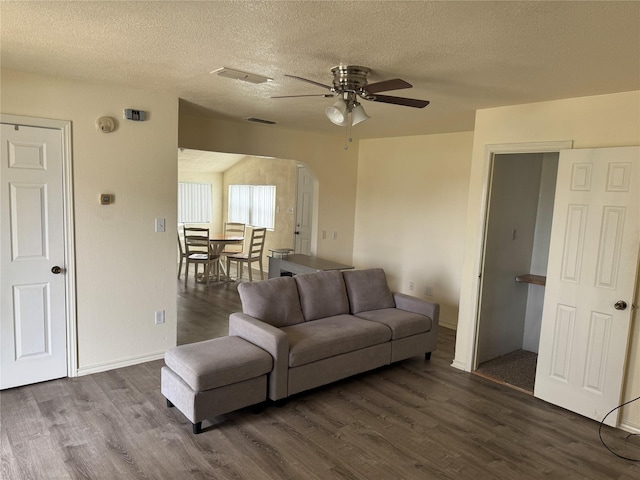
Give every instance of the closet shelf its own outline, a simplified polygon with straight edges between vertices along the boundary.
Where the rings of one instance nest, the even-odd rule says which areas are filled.
[[[545,286],[546,282],[546,276],[537,275],[529,274],[525,274],[514,277],[517,283],[526,283],[538,285]]]

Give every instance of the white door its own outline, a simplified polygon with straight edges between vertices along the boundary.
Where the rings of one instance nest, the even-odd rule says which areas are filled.
[[[54,129],[11,125],[2,123],[1,128],[1,157],[0,181],[1,185],[0,266],[1,285],[0,290],[0,389],[4,389],[67,376],[65,289],[64,269],[63,162],[62,131]]]
[[[313,202],[313,193],[314,189],[313,182],[313,177],[309,171],[304,167],[298,167],[297,180],[297,198],[295,236],[295,253],[310,255],[311,249],[312,224]]]
[[[558,172],[538,361],[534,393],[537,397],[598,421],[620,402],[637,273],[640,238],[640,147],[622,147],[561,151]],[[617,409],[605,422],[613,427],[617,424]]]

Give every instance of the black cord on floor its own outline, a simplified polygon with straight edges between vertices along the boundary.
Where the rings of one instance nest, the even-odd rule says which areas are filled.
[[[614,408],[606,414],[600,423],[599,430],[599,437],[602,444],[612,453],[618,457],[627,460],[636,462],[640,462],[640,459],[636,459],[627,457],[619,454],[612,450],[604,441],[602,437],[602,428],[606,419],[611,413],[620,408],[626,405],[636,401],[640,400],[640,396],[636,398],[628,401]],[[626,440],[634,436],[638,436],[639,434],[632,433],[632,434],[627,435]]]

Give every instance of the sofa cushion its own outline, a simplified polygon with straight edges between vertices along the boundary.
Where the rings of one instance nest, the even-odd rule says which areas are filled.
[[[340,271],[335,270],[297,275],[294,278],[297,284],[301,308],[305,321],[314,320],[349,313],[349,303],[343,277]]]
[[[291,277],[279,277],[264,281],[249,283],[241,283],[237,286],[242,304],[243,313],[251,316],[276,327],[280,327],[297,324],[304,321],[295,280]]]
[[[388,308],[357,313],[357,316],[364,319],[386,325],[392,330],[392,340],[403,338],[414,335],[430,331],[432,327],[432,319],[424,315],[419,314],[394,308]]]
[[[229,336],[178,346],[165,352],[165,364],[185,381],[193,390],[197,392],[228,385],[257,377],[268,373],[272,370],[273,359],[267,352],[238,337]]]
[[[307,322],[296,325],[282,328],[287,335],[290,348],[289,353],[289,368],[307,364],[316,361],[390,341],[391,337],[391,330],[384,325],[348,315],[340,315]]]
[[[375,269],[355,270],[347,270],[342,272],[348,294],[351,314],[355,314],[366,311],[390,308],[394,308],[395,304],[392,293],[388,286],[384,270],[380,268]]]

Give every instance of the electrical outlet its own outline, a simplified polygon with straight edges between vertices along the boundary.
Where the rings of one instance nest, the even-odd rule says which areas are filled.
[[[165,310],[158,310],[160,311],[155,311],[155,324],[157,325],[164,324],[165,322]]]
[[[425,289],[425,292],[426,296],[433,296],[433,287],[429,286],[428,285]]]
[[[156,233],[160,233],[165,232],[165,218],[161,218],[159,217],[155,219],[155,231]]]
[[[333,240],[337,240],[338,236],[338,235],[337,231],[334,231],[332,236]]]
[[[410,282],[409,285],[409,289],[410,291],[414,291],[414,282]]]
[[[326,230],[323,230],[322,233],[322,239],[326,239],[327,234]]]

